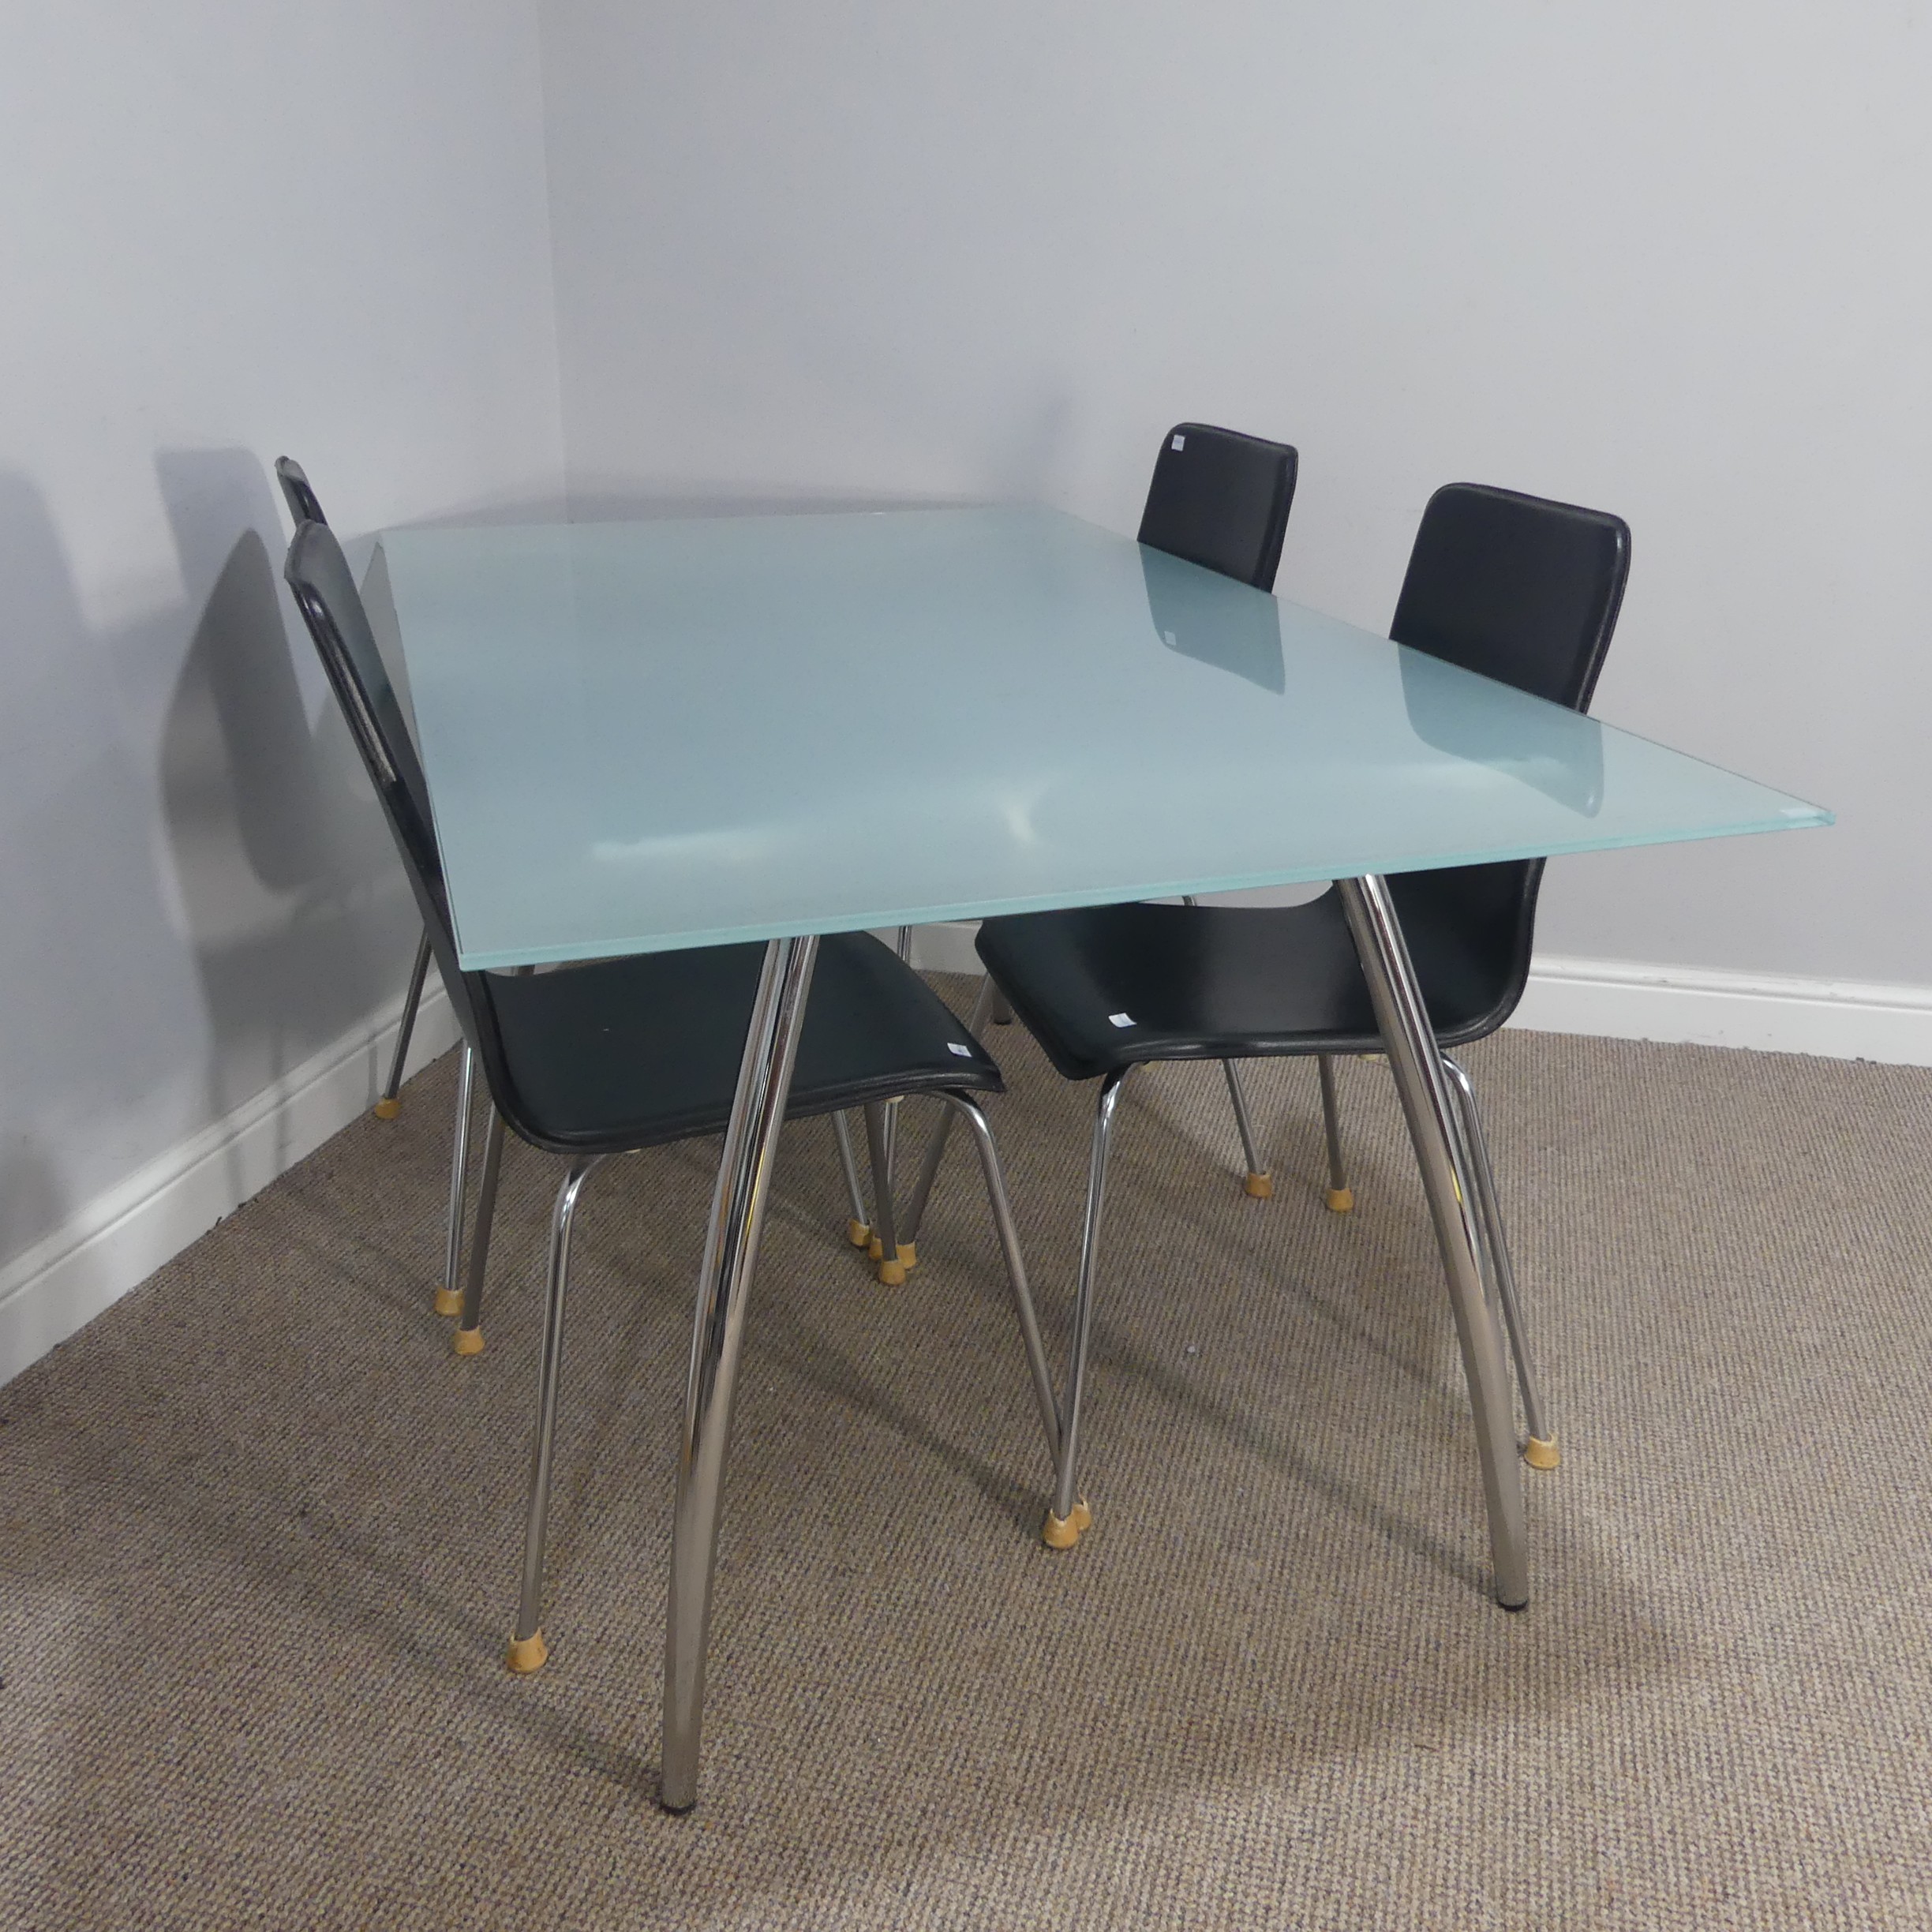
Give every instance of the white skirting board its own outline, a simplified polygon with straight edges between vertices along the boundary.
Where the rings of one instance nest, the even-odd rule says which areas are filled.
[[[382,1088],[400,1018],[399,995],[384,1016],[333,1043],[253,1099],[88,1204],[0,1271],[0,1385],[52,1349],[372,1106]],[[459,1030],[443,990],[433,981],[425,988],[411,1043],[408,1070],[414,1072],[455,1044]]]
[[[372,1105],[385,1072],[399,1013],[399,1000],[383,1020],[338,1042],[254,1099],[96,1200],[0,1271],[0,1384],[43,1355]],[[1539,960],[1513,1024],[1545,1031],[1780,1051],[1932,1067],[1932,987],[1862,984],[1547,957]],[[913,957],[927,970],[978,973],[971,925],[961,923],[919,929]],[[455,1044],[458,1030],[440,987],[427,988],[410,1057],[412,1071]]]
[[[1932,987],[1839,982],[1540,956],[1511,1025],[1536,1030],[1676,1043],[1694,1043],[1932,1067]],[[926,970],[977,974],[982,970],[972,946],[973,925],[958,923],[920,928],[915,937],[914,960]]]

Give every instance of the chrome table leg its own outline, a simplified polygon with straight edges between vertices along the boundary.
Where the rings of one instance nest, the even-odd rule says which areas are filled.
[[[545,1299],[545,1325],[540,1362],[537,1428],[534,1443],[523,1568],[517,1620],[506,1661],[509,1669],[519,1674],[532,1674],[547,1661],[548,1651],[541,1629],[541,1598],[552,1469],[552,1448],[560,1381],[571,1240],[575,1210],[584,1183],[604,1157],[588,1156],[578,1159],[568,1170],[554,1205]]]
[[[1548,1425],[1531,1361],[1516,1282],[1484,1129],[1470,1077],[1458,1061],[1445,1054],[1442,1060],[1458,1099],[1489,1256],[1522,1395],[1528,1436],[1523,1458],[1532,1467],[1545,1470],[1559,1466],[1559,1454],[1552,1430]]]
[[[1353,1210],[1353,1193],[1347,1182],[1340,1137],[1333,1056],[1324,1053],[1317,1056],[1329,1177],[1325,1204],[1332,1211],[1342,1213]]]
[[[379,1118],[394,1118],[399,1110],[399,1095],[421,998],[432,955],[431,943],[426,926],[420,938],[399,1020],[398,1033],[387,1082],[373,1110]]]
[[[460,1314],[462,1293],[459,1284],[464,1219],[469,1138],[474,1084],[475,1065],[474,1050],[466,1041],[461,1052],[453,1140],[444,1280],[435,1297],[435,1311],[440,1315]]]
[[[1514,1434],[1514,1416],[1503,1342],[1485,1288],[1474,1178],[1462,1170],[1462,1135],[1426,1008],[1385,879],[1368,875],[1337,882],[1348,923],[1369,990],[1415,1151],[1445,1268],[1473,1413],[1488,1515],[1495,1596],[1504,1608],[1522,1608],[1530,1595],[1521,1476]]]
[[[661,1802],[669,1811],[686,1811],[696,1802],[707,1645],[723,1480],[747,1300],[818,946],[815,937],[770,941],[753,1008],[715,1190],[698,1289],[677,1476],[666,1635]]]

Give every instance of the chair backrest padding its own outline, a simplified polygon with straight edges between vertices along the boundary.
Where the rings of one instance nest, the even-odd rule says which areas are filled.
[[[1169,432],[1157,459],[1138,535],[1140,542],[1264,590],[1273,588],[1295,486],[1298,460],[1294,447],[1206,425],[1183,422]]]

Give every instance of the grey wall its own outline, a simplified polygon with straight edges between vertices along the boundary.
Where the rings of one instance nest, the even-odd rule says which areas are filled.
[[[331,1043],[400,992],[415,929],[386,839],[278,580],[286,530],[265,463],[283,449],[304,459],[332,517],[351,532],[475,505],[557,497],[562,469],[536,23],[526,0],[179,0],[163,8],[71,0],[59,7],[9,9],[0,37],[0,1263]]]
[[[1559,863],[1546,903],[1545,949],[1607,959],[1909,983],[1932,983],[1926,761],[1917,747],[1932,689],[1921,587],[1931,514],[1932,32],[1924,7],[1876,0],[1450,5],[1264,0],[997,0],[939,9],[721,0],[699,9],[544,0],[567,453],[575,500],[1023,496],[1131,530],[1160,431],[1190,415],[1294,440],[1303,462],[1281,592],[1372,625],[1387,623],[1417,514],[1437,483],[1468,477],[1615,508],[1634,525],[1635,569],[1599,713],[1837,807],[1834,832]]]

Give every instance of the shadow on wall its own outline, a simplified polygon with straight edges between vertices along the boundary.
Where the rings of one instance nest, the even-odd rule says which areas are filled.
[[[127,702],[113,671],[117,654],[146,638],[97,635],[85,620],[66,553],[39,490],[18,474],[0,474],[0,586],[4,586],[6,701],[0,715],[0,1262],[11,1258],[55,1226],[76,1202],[148,1158],[125,1115],[130,1098],[165,1084],[179,1055],[178,1035],[189,980],[156,870],[152,794]]]
[[[278,577],[285,530],[265,468],[246,451],[164,452],[156,466],[185,593],[121,626],[91,625],[47,504],[26,477],[0,473],[0,574],[7,620],[0,638],[8,702],[0,709],[0,1266],[34,1245],[79,1207],[270,1084],[399,992],[414,942],[414,914],[373,799],[320,680],[292,646],[294,620]]]
[[[155,459],[161,496],[174,531],[193,627],[162,729],[158,774],[162,815],[212,1035],[206,1086],[208,1118],[216,1118],[283,1076],[399,990],[414,943],[414,912],[379,811],[338,710],[309,653],[279,575],[286,536],[278,496],[260,461],[246,451],[163,451]]]

